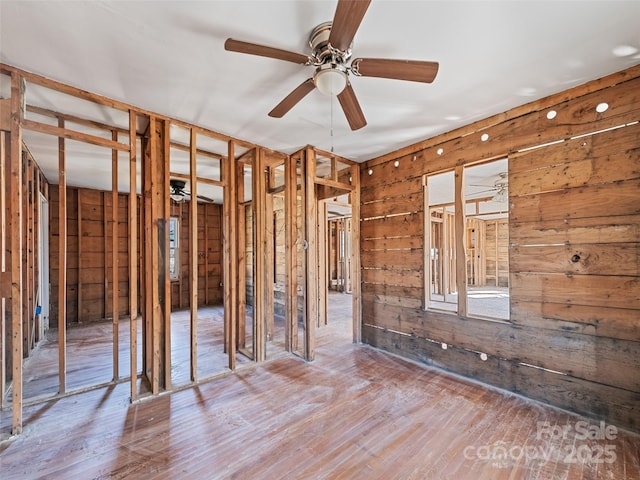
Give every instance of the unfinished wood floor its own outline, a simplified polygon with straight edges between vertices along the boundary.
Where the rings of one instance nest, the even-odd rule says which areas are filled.
[[[108,478],[161,479],[441,479],[640,479],[640,437],[619,430],[613,440],[581,440],[579,418],[512,395],[506,395],[426,367],[419,366],[368,347],[350,344],[350,321],[332,313],[329,327],[319,328],[316,361],[309,364],[292,355],[242,369],[217,380],[131,405],[127,402],[129,384],[121,384],[24,408],[24,434],[0,444],[0,477],[4,479],[104,479]],[[4,432],[11,423],[11,412],[4,411],[0,423]],[[341,299],[332,296],[330,303],[335,308]],[[557,433],[568,424],[566,438]]]
[[[113,361],[112,324],[108,322],[96,322],[69,328],[67,332],[67,381],[66,390],[69,392],[111,382],[113,378]],[[58,361],[58,330],[50,330],[44,339],[24,362],[24,375],[23,396],[27,402],[57,395],[59,388]],[[198,311],[198,378],[205,378],[228,370],[228,358],[224,350],[223,323],[224,310],[222,306],[201,307]],[[171,376],[173,387],[190,383],[190,311],[179,311],[171,313],[171,332],[172,354]],[[130,373],[130,326],[128,318],[119,321],[119,379],[126,379]],[[273,341],[268,345],[268,354],[272,357],[284,351],[284,319],[278,318],[275,323],[276,328]],[[142,371],[142,322],[138,321],[138,374]],[[238,354],[235,360],[239,366],[250,362],[245,356]],[[140,384],[140,394],[144,394],[146,386]],[[8,396],[7,403],[12,399]]]

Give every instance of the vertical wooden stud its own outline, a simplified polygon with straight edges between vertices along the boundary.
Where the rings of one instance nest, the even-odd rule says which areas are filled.
[[[235,152],[235,146],[233,141],[228,141],[228,155],[226,161],[222,159],[222,179],[224,183],[223,215],[223,284],[225,340],[225,347],[228,354],[228,367],[233,371],[236,367],[236,346],[237,302],[239,293],[236,287],[238,265],[237,244],[237,215],[238,211],[236,186],[237,178]]]
[[[431,240],[431,214],[429,206],[429,188],[427,175],[423,175],[422,179],[423,191],[423,253],[423,303],[422,308],[426,310],[428,308],[431,297],[431,280],[433,277],[432,265],[430,255],[432,238]]]
[[[236,222],[236,246],[238,262],[236,288],[238,293],[237,302],[237,334],[236,342],[237,348],[245,348],[246,342],[246,208],[244,203],[245,197],[245,171],[244,164],[237,164],[236,200],[232,200],[237,213]]]
[[[458,295],[458,316],[467,317],[467,294],[466,253],[466,231],[465,198],[464,169],[463,165],[455,167],[455,225],[454,229],[455,235],[455,264],[456,284]]]
[[[160,282],[158,286],[160,296],[163,300],[163,305],[160,310],[162,315],[162,323],[163,357],[161,361],[161,369],[164,375],[163,386],[166,390],[171,389],[171,366],[172,362],[171,347],[171,282],[169,272],[169,230],[170,204],[170,122],[166,119],[162,124],[162,147],[160,160],[162,164],[162,176],[158,181],[158,191],[157,195],[160,212],[157,219],[163,226],[163,240],[160,245],[163,251],[158,253],[163,258],[162,269],[159,273]]]
[[[266,286],[265,282],[266,266],[266,210],[266,183],[264,151],[259,147],[254,158],[252,171],[253,187],[252,199],[254,208],[253,214],[254,256],[254,302],[253,309],[254,315],[253,319],[254,323],[253,333],[254,343],[254,359],[259,362],[264,361],[266,357],[266,333],[265,328]]]
[[[317,326],[319,327],[328,323],[327,311],[328,307],[328,286],[327,277],[328,267],[327,263],[328,253],[328,248],[327,233],[328,223],[327,219],[328,215],[327,203],[321,200],[318,204],[317,215],[318,215],[317,234],[317,241],[318,247],[317,252],[318,274],[317,281],[318,279],[318,311]]]
[[[317,257],[318,253],[317,230],[318,220],[317,209],[318,203],[315,188],[316,164],[315,151],[308,146],[305,151],[305,211],[306,263],[306,303],[307,307],[305,337],[305,359],[309,361],[313,360],[315,356],[315,328],[318,322],[318,268]]]
[[[119,210],[118,179],[118,151],[114,149],[112,152],[112,234],[112,266],[112,313],[113,335],[113,379],[118,381],[119,375],[119,250],[118,241],[119,234],[118,230]],[[118,137],[117,131],[112,131],[112,140],[117,141]]]
[[[22,362],[23,355],[22,308],[22,235],[19,234],[22,222],[22,136],[21,123],[23,115],[22,105],[23,91],[23,79],[14,71],[11,76],[11,123],[10,146],[11,164],[10,171],[10,186],[11,194],[10,198],[11,226],[11,305],[13,389],[12,420],[12,433],[16,435],[22,433],[23,393]]]
[[[191,339],[190,348],[190,363],[191,381],[197,382],[197,333],[198,325],[197,321],[198,309],[198,213],[197,194],[196,147],[196,131],[192,128],[190,134],[190,187],[191,195],[189,205],[190,226],[189,235],[189,252],[190,256],[189,267],[189,286],[191,295],[190,300],[190,335]]]
[[[137,145],[136,125],[137,121],[137,117],[134,111],[130,109],[129,116],[129,187],[128,206],[129,256],[129,304],[130,326],[130,386],[131,402],[137,398],[137,322],[138,300],[138,280],[137,263],[138,259],[137,250],[138,234],[137,221],[137,155],[136,151]]]
[[[265,274],[265,306],[266,328],[266,335],[269,340],[273,339],[275,326],[274,317],[274,291],[273,287],[275,247],[273,233],[273,195],[268,193],[265,187],[264,216],[265,234],[264,238]],[[270,175],[265,173],[265,186],[270,179]],[[272,168],[268,168],[267,171],[272,171]]]
[[[108,259],[109,258],[108,253],[110,235],[109,222],[109,213],[107,204],[108,192],[104,190],[101,194],[102,210],[103,232],[103,238],[102,236],[103,243],[102,247],[104,270],[102,304],[102,318],[106,320],[108,313],[108,299],[109,283],[110,279],[109,272],[110,265]]]
[[[83,247],[82,249],[83,243],[82,241],[83,237],[83,225],[82,212],[83,194],[84,190],[79,188],[76,190],[77,194],[77,222],[78,230],[77,228],[78,248],[77,256],[78,272],[77,295],[77,309],[76,320],[78,324],[82,321],[83,297]]]
[[[0,295],[0,407],[4,407],[4,403],[6,388],[7,371],[9,367],[9,363],[5,361],[6,357],[6,318],[7,312],[6,303],[11,290],[9,275],[7,272],[7,240],[10,233],[7,218],[11,218],[11,211],[7,216],[7,208],[10,208],[10,202],[7,194],[9,190],[9,175],[10,167],[7,167],[11,159],[9,150],[7,149],[6,138],[6,133],[0,129],[0,199],[2,203],[0,210],[0,279],[2,290],[2,295]]]
[[[59,219],[59,241],[58,256],[59,260],[58,295],[58,340],[59,362],[59,393],[65,393],[66,389],[66,349],[67,297],[66,293],[67,287],[67,198],[66,175],[66,162],[65,139],[60,136],[58,140],[59,180],[59,211],[58,215]],[[64,128],[64,120],[60,119],[58,123],[59,128]],[[78,292],[80,289],[80,270],[78,273]],[[78,244],[80,244],[80,230],[78,230]]]
[[[360,241],[360,169],[358,165],[351,166],[351,177],[354,188],[350,194],[352,212],[350,258],[351,269],[350,273],[351,281],[353,328],[353,343],[361,343],[362,333],[361,283]]]
[[[298,293],[297,262],[297,181],[297,159],[289,156],[285,165],[285,261],[286,275],[285,298],[286,305],[285,322],[285,349],[290,352],[297,350]]]

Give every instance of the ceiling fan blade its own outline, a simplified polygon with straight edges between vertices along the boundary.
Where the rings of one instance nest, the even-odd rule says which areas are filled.
[[[352,61],[352,69],[356,75],[367,77],[375,77],[404,80],[418,82],[430,83],[435,79],[440,65],[436,62],[411,60],[365,58],[359,58]]]
[[[365,126],[367,123],[359,104],[354,91],[350,83],[348,83],[344,90],[338,95],[338,99],[341,105],[350,126],[352,130],[357,130]]]
[[[237,40],[229,38],[224,43],[225,50],[230,51],[260,56],[282,60],[300,64],[305,64],[309,61],[309,57],[305,55],[275,48]]]
[[[365,14],[369,6],[371,0],[339,0],[336,8],[329,38],[329,43],[335,48],[344,51],[349,48]]]
[[[216,202],[212,199],[206,196],[201,195],[197,195],[197,199],[203,200],[204,201],[208,203],[214,203]]]
[[[312,78],[306,80],[295,89],[276,106],[268,115],[275,118],[280,118],[283,116],[310,92],[315,88],[315,85]]]

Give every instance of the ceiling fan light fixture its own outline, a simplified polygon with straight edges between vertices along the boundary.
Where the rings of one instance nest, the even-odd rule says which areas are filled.
[[[344,90],[347,85],[347,76],[346,72],[330,64],[326,64],[319,68],[314,75],[314,84],[323,95],[330,96],[337,96]]]
[[[176,202],[180,202],[182,201],[184,197],[183,197],[182,193],[171,193],[170,196],[171,199]]]

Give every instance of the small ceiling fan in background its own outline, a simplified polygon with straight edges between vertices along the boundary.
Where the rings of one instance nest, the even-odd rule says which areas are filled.
[[[183,180],[172,178],[170,180],[170,198],[176,202],[180,202],[184,200],[189,200],[191,196],[190,192],[185,190],[186,182]],[[209,203],[214,203],[214,200],[205,196],[197,195],[197,199],[204,202]]]
[[[498,174],[498,178],[493,184],[493,186],[482,184],[472,184],[469,186],[480,187],[484,187],[488,189],[479,191],[473,193],[473,195],[476,195],[488,193],[493,193],[492,200],[501,203],[505,203],[508,199],[508,172],[502,172]]]
[[[229,38],[225,43],[225,50],[272,58],[315,67],[315,73],[296,88],[287,96],[268,114],[272,117],[281,118],[316,87],[323,94],[337,97],[352,130],[358,130],[367,124],[349,79],[349,74],[366,77],[376,77],[430,83],[435,79],[439,66],[437,62],[409,60],[370,58],[357,58],[350,61],[352,54],[351,48],[353,39],[372,0],[339,0],[332,22],[325,22],[317,26],[312,30],[309,41],[312,51],[311,56]]]

